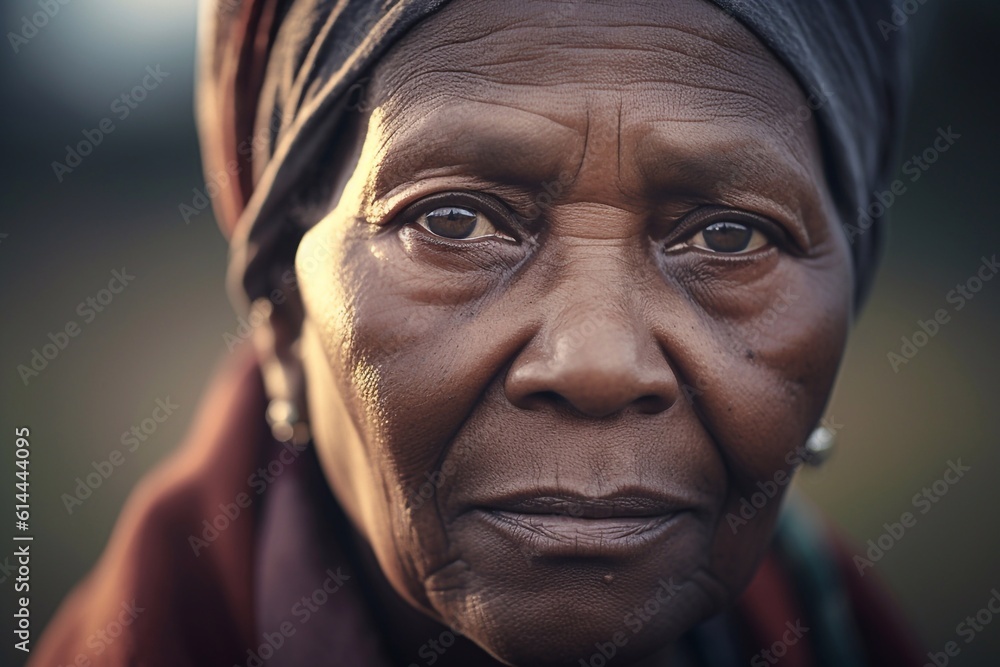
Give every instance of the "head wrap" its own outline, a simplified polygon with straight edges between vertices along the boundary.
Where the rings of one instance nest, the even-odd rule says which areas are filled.
[[[338,132],[352,87],[407,29],[445,4],[449,0],[207,0],[200,23],[197,116],[206,178],[220,189],[212,200],[222,229],[231,240],[230,289],[235,298],[267,296],[270,288],[268,264],[290,234],[302,234],[288,214],[290,200],[305,175],[315,168],[320,148]],[[908,80],[904,68],[905,38],[897,26],[884,30],[892,8],[888,0],[711,0],[756,35],[794,75],[807,95],[818,92],[823,99],[815,110],[829,185],[850,242],[855,271],[855,303],[860,305],[869,288],[884,236],[884,210],[873,217],[864,212],[894,174]]]

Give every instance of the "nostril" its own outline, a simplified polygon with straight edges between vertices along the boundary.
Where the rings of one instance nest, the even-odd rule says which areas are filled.
[[[520,400],[516,402],[517,406],[523,409],[532,410],[537,410],[542,408],[547,405],[556,405],[562,408],[570,409],[573,407],[568,400],[557,392],[549,390],[539,390],[531,393],[525,396]]]
[[[634,401],[636,411],[642,414],[656,414],[665,411],[670,407],[668,402],[664,397],[654,394],[650,394],[639,398]]]
[[[574,400],[556,391],[546,390],[540,390],[523,397],[516,405],[522,409],[533,410],[549,409],[553,408],[571,415],[600,419],[625,411],[633,411],[639,414],[657,414],[666,410],[670,407],[670,402],[663,397],[651,394],[640,397],[626,405],[616,404],[612,406],[603,401],[596,402],[583,400],[582,396]]]

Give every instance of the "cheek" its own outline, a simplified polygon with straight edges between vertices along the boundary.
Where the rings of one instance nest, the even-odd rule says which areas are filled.
[[[813,260],[796,260],[786,256],[776,258],[771,269],[744,282],[728,270],[724,285],[721,276],[700,274],[697,288],[689,288],[691,318],[700,319],[698,339],[674,338],[678,350],[674,356],[683,373],[698,380],[693,401],[704,425],[725,463],[729,488],[718,518],[712,553],[713,569],[731,583],[731,590],[742,590],[768,546],[784,494],[801,459],[801,447],[822,415],[842,358],[851,317],[851,279],[849,258],[826,257]]]
[[[695,277],[684,286],[689,299],[683,316],[689,330],[675,324],[663,337],[668,352],[692,384],[696,384],[694,402],[706,428],[718,445],[736,485],[751,486],[779,470],[792,468],[785,457],[797,452],[822,414],[843,354],[851,318],[850,259],[831,256],[803,260],[777,253],[764,261],[743,267],[699,263],[697,268],[673,267],[674,275]],[[666,313],[661,321],[671,322]]]
[[[439,395],[441,386],[421,349],[428,351],[442,347],[432,334],[442,328],[430,305],[406,308],[393,297],[398,293],[384,275],[377,253],[365,239],[342,233],[349,226],[327,219],[306,233],[297,255],[297,268],[306,311],[303,345],[313,435],[325,473],[340,503],[370,544],[386,576],[399,593],[418,606],[427,607],[422,582],[426,574],[447,560],[447,542],[436,510],[437,495],[444,482],[437,460],[448,440],[448,418],[428,404],[427,397]]]

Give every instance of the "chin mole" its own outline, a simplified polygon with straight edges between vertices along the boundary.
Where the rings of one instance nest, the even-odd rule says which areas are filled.
[[[605,574],[602,578],[603,583],[607,585],[610,585],[614,580],[614,575],[609,573],[610,574]]]

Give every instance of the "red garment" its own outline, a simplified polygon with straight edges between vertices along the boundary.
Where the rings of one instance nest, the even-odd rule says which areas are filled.
[[[138,486],[132,494],[97,565],[64,602],[33,652],[28,667],[50,667],[75,665],[160,667],[249,665],[265,643],[256,626],[277,631],[281,618],[269,619],[272,610],[255,611],[256,590],[280,591],[283,584],[293,592],[304,588],[286,582],[306,580],[333,565],[309,560],[322,550],[282,548],[291,542],[273,534],[265,546],[269,567],[255,577],[255,558],[266,494],[298,494],[294,475],[285,476],[258,495],[247,483],[259,466],[275,458],[276,447],[264,422],[265,396],[252,349],[245,345],[217,373],[186,443]],[[344,585],[324,603],[309,625],[309,641],[291,642],[262,665],[315,665],[320,654],[337,664],[364,667],[389,665],[378,645],[378,620],[372,617],[357,586]],[[837,559],[872,667],[919,667],[920,663],[895,610],[872,577],[859,578],[847,550],[838,545]],[[794,583],[772,551],[737,604],[736,615],[751,647],[768,648],[789,631],[788,620],[803,618]],[[265,523],[317,543],[324,542],[305,512]],[[782,667],[815,667],[808,632],[779,659]],[[234,514],[241,493],[250,499],[233,520],[220,519],[226,508]],[[298,595],[292,592],[278,607],[287,611]],[[326,554],[339,553],[328,538],[323,546]],[[222,528],[215,533],[205,525],[213,523]],[[305,496],[284,502],[304,502]]]
[[[253,452],[261,447],[265,433],[263,389],[251,348],[244,349],[223,365],[210,387],[186,443],[139,484],[127,502],[105,550],[94,569],[69,595],[43,634],[28,663],[29,667],[86,664],[77,657],[84,656],[94,665],[148,667],[194,665],[230,666],[243,663],[242,647],[251,645],[254,633],[253,617],[252,564],[254,521],[240,517],[197,557],[189,543],[189,535],[201,535],[203,518],[215,515],[219,504],[230,502],[245,489],[245,481],[257,465]],[[140,611],[123,626],[121,636],[107,643],[100,633],[114,634],[122,606],[133,603]]]

